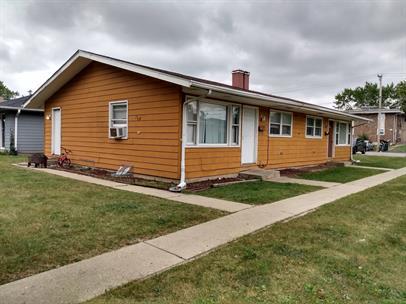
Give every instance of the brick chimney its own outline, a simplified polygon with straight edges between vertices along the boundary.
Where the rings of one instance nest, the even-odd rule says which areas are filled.
[[[238,69],[232,71],[232,86],[242,89],[247,90],[249,90],[249,77],[250,73],[248,71],[244,71],[240,69]]]

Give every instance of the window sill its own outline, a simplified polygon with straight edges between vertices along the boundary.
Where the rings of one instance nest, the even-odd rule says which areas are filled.
[[[305,138],[310,139],[319,139],[319,140],[323,138],[322,136],[310,136],[306,135]]]
[[[292,138],[292,135],[279,135],[269,134],[269,137],[282,138]]]
[[[352,145],[346,144],[337,144],[334,146],[339,147],[349,147]]]
[[[194,148],[192,149],[199,148],[240,148],[240,145],[186,145],[186,148]]]

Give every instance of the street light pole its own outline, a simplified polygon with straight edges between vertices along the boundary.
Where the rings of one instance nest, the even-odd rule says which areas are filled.
[[[377,129],[377,133],[378,149],[380,144],[381,127],[382,117],[381,117],[382,99],[382,74],[378,74],[377,76],[379,80],[379,105],[378,110]]]

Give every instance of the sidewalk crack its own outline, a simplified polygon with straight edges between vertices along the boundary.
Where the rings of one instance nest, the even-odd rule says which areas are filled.
[[[148,242],[149,241],[144,241],[143,243],[155,248],[162,251],[177,257],[183,260],[183,261],[187,261],[187,259],[183,258],[183,257],[176,254],[165,249],[159,247]]]

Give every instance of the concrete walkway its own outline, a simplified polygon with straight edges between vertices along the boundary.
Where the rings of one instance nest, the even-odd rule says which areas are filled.
[[[292,183],[305,185],[316,186],[327,188],[335,187],[336,186],[341,185],[341,183],[312,180],[301,179],[297,178],[293,178],[282,176],[283,177],[275,178],[269,178],[265,180],[268,181],[280,183]]]
[[[345,165],[346,167],[357,168],[371,169],[378,170],[387,171],[391,171],[396,170],[391,168],[374,167],[369,166],[365,166],[354,164],[349,164],[347,165],[347,164]]]
[[[400,153],[394,152],[376,152],[370,151],[365,153],[367,154],[365,155],[372,156],[378,156],[395,157],[406,157],[406,153],[404,153],[398,152]]]
[[[18,164],[17,166],[27,169],[43,172],[69,178],[76,180],[90,183],[109,187],[115,189],[138,193],[152,196],[175,201],[179,202],[211,208],[229,212],[236,212],[253,207],[252,205],[235,202],[219,199],[201,196],[197,195],[177,193],[159,189],[147,187],[125,184],[94,177],[84,175],[65,171],[50,169],[27,167],[26,164]]]
[[[107,290],[120,286],[126,283],[153,275],[180,264],[197,258],[231,241],[280,221],[303,215],[319,207],[349,195],[368,189],[406,174],[406,167],[333,187],[305,194],[273,203],[247,209],[201,224],[150,240],[133,245],[79,262],[42,273],[0,286],[0,302],[10,304],[32,304],[36,303],[51,304],[80,303],[102,294]]]

